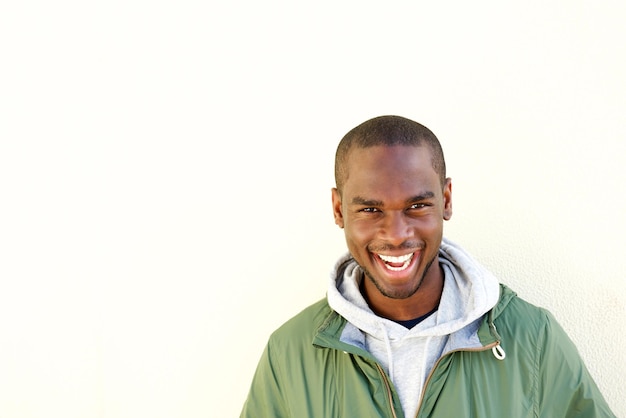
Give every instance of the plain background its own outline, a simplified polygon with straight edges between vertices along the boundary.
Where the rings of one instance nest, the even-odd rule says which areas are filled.
[[[342,231],[333,224],[330,201],[334,151],[339,140],[350,128],[376,115],[400,114],[430,126],[442,142],[453,182],[454,217],[446,225],[446,235],[463,245],[525,299],[550,309],[570,334],[616,414],[626,416],[625,314],[626,158],[626,6],[620,1],[364,1],[268,2],[144,1],[24,1],[3,3],[0,20],[0,418],[234,417],[239,415],[258,358],[271,331],[307,305],[324,297],[330,267],[345,250]]]

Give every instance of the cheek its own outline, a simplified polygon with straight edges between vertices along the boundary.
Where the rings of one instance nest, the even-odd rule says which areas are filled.
[[[368,222],[360,222],[346,222],[344,229],[347,241],[355,245],[366,245],[375,238],[376,234],[376,228]]]
[[[420,220],[418,228],[426,232],[433,232],[438,230],[442,228],[443,224],[443,218],[441,217],[430,216]]]
[[[440,235],[443,228],[443,220],[435,217],[429,217],[431,218],[425,219],[421,222],[419,226],[419,230],[425,235],[430,236],[435,236]]]
[[[432,240],[441,241],[443,234],[443,219],[434,218],[426,222],[422,226],[421,230],[424,239],[428,239]]]

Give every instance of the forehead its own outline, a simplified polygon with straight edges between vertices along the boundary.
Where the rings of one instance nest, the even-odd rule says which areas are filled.
[[[424,188],[434,192],[439,182],[438,175],[433,167],[432,158],[432,153],[427,146],[417,146],[395,145],[393,146],[378,146],[363,148],[356,148],[351,151],[346,162],[346,180],[344,184],[344,191],[351,191],[357,194],[370,193],[384,194],[382,192],[402,191],[408,194]]]

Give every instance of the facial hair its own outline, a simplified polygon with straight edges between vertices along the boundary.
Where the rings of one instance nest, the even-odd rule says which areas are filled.
[[[386,297],[393,299],[405,299],[410,297],[416,293],[419,289],[424,280],[425,277],[433,263],[437,257],[437,255],[427,263],[422,275],[416,284],[415,288],[410,290],[408,293],[394,293],[390,292],[382,286],[370,272],[362,266],[360,266],[364,273],[367,279],[371,281],[381,294]]]

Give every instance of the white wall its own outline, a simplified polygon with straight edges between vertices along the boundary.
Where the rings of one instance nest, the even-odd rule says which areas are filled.
[[[342,232],[333,225],[330,204],[333,156],[338,139],[355,125],[378,114],[401,114],[433,128],[443,143],[454,184],[455,213],[446,234],[463,244],[527,300],[550,308],[572,336],[617,416],[626,416],[625,383],[626,260],[625,250],[626,66],[624,51],[626,7],[619,1],[443,2],[401,1],[266,2],[140,1],[64,2],[8,2],[0,15],[0,415],[9,418],[237,417],[263,344],[272,330],[308,304],[324,296],[328,270],[344,249]]]

